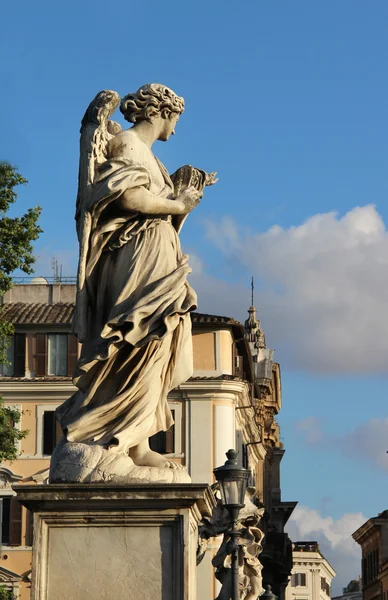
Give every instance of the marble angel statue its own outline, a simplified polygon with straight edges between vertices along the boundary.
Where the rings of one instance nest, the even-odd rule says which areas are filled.
[[[88,107],[81,125],[79,181],[76,214],[77,230],[80,246],[74,331],[83,346],[73,379],[77,391],[56,410],[64,436],[52,455],[50,482],[71,482],[190,481],[187,471],[149,448],[149,438],[157,432],[168,429],[174,422],[166,399],[169,391],[189,378],[193,369],[190,311],[196,308],[196,294],[186,280],[190,270],[187,254],[182,254],[178,234],[185,218],[198,204],[206,186],[215,183],[215,173],[208,174],[187,164],[171,176],[153,153],[152,146],[156,140],[167,141],[174,131],[184,107],[184,100],[164,85],[148,84],[121,99],[115,91],[101,91]],[[126,130],[109,118],[119,105],[125,119],[134,125]]]

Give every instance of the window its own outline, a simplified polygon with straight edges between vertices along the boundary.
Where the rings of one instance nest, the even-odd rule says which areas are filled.
[[[46,410],[43,414],[43,455],[51,455],[54,449],[62,436],[62,431],[60,425],[56,419],[56,415],[55,410]]]
[[[291,575],[291,585],[292,587],[301,586],[306,586],[306,574],[304,573],[296,573]]]
[[[17,500],[15,496],[8,495],[6,496],[0,497],[0,538],[1,544],[6,545],[17,546],[21,545],[21,525],[22,509],[21,505]]]
[[[9,545],[10,539],[10,516],[11,496],[0,498],[0,502],[1,506],[0,508],[1,512],[1,543]]]
[[[25,377],[25,352],[26,338],[25,334],[20,334],[18,333],[11,337],[7,352],[7,360],[9,364],[4,364],[0,365],[0,375],[3,376]]]
[[[248,448],[247,444],[243,443],[242,446],[242,464],[243,468],[248,469],[249,469],[249,465]]]
[[[149,439],[150,449],[161,454],[173,454],[175,451],[175,423],[166,431],[161,431],[154,435]],[[175,412],[176,411],[172,410],[172,415],[175,421]]]
[[[68,342],[66,334],[50,334],[48,337],[48,364],[47,375],[60,375],[64,376],[67,375],[67,350]]]
[[[78,356],[78,344],[75,336],[64,333],[54,333],[52,334],[37,334],[36,339],[36,376],[52,375],[61,376],[71,376],[74,372]]]
[[[378,549],[376,549],[364,554],[362,561],[362,570],[363,584],[365,585],[371,582],[377,578],[379,571],[379,553]]]
[[[56,403],[54,404],[42,404],[36,407],[36,424],[37,428],[36,433],[36,452],[35,456],[42,457],[51,455],[55,447],[62,437],[62,431],[58,422],[56,421],[55,412],[60,403]]]

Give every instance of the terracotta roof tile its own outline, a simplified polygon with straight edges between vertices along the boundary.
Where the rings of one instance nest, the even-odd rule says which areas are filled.
[[[209,380],[230,381],[234,381],[245,382],[245,380],[239,376],[227,374],[221,374],[223,375],[211,377],[213,376],[193,376],[188,380],[190,381],[194,380],[196,381],[205,380],[203,381]]]
[[[4,311],[1,316],[16,325],[38,325],[42,324],[53,325],[71,325],[75,304],[73,303],[58,303],[54,304],[40,303],[28,303],[16,302],[2,305],[1,310]],[[191,315],[193,324],[217,324],[242,325],[235,319],[223,316],[206,314],[194,312]]]
[[[191,314],[193,323],[207,323],[211,324],[218,323],[223,323],[231,325],[241,325],[240,322],[232,318],[224,316],[206,314],[202,313],[193,312]]]
[[[24,382],[29,383],[29,382],[33,383],[40,382],[72,382],[72,376],[49,376],[27,377],[1,376],[0,376],[0,383],[11,382]]]
[[[55,304],[37,303],[25,303],[20,302],[16,303],[2,304],[0,316],[16,325],[19,324],[29,325],[36,324],[52,324],[71,325],[75,304],[73,303],[59,303]]]

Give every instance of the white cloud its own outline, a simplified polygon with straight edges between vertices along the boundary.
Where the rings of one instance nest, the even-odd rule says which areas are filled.
[[[382,419],[373,418],[368,421],[349,433],[342,436],[336,442],[344,455],[354,460],[367,462],[373,466],[388,472],[388,418]]]
[[[198,275],[202,274],[203,270],[203,264],[199,257],[195,254],[191,253],[190,256],[190,266],[192,270],[193,275]]]
[[[330,517],[322,517],[318,511],[298,504],[287,525],[287,531],[292,541],[315,541],[319,543],[321,552],[337,572],[332,584],[333,596],[341,594],[343,589],[351,580],[359,578],[361,567],[361,548],[352,538],[352,534],[368,519],[361,513],[351,513],[345,514],[338,519]]]
[[[305,442],[309,445],[314,445],[319,444],[324,441],[324,437],[321,425],[321,420],[314,416],[309,416],[304,419],[295,422],[295,428],[297,432],[302,435]]]
[[[269,345],[276,348],[278,357],[286,367],[307,369],[317,372],[339,373],[386,372],[388,361],[388,321],[386,317],[388,302],[388,235],[381,217],[374,206],[355,207],[341,218],[334,212],[314,215],[302,224],[288,229],[275,226],[263,233],[254,233],[241,229],[230,217],[216,223],[206,222],[207,237],[221,250],[229,264],[257,278],[257,304]],[[241,317],[245,311],[249,300],[248,287],[236,286],[208,276],[198,277],[196,283],[200,306],[207,306],[206,310],[217,313],[228,311],[231,316]]]

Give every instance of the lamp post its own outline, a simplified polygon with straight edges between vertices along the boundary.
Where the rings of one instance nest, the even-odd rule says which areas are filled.
[[[239,600],[239,590],[238,547],[237,539],[239,536],[239,532],[236,528],[236,524],[240,510],[245,506],[245,494],[247,487],[250,471],[244,468],[238,467],[237,461],[238,451],[231,449],[226,454],[227,460],[223,466],[217,468],[213,471],[216,479],[219,484],[222,505],[227,509],[230,517],[231,524],[231,528],[229,532],[232,542],[232,562],[231,566],[232,584],[232,600]]]

